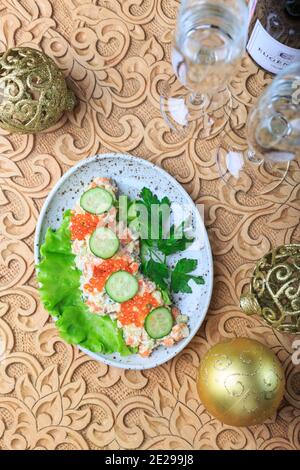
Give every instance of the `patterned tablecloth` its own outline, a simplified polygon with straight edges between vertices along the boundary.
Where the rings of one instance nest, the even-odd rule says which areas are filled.
[[[300,169],[295,167],[288,181],[264,200],[238,196],[219,181],[214,152],[223,128],[236,143],[243,143],[243,128],[249,110],[270,78],[246,56],[230,85],[234,100],[234,109],[229,119],[219,119],[210,138],[206,138],[201,125],[193,135],[200,138],[176,141],[169,136],[159,110],[159,80],[171,74],[170,43],[178,2],[173,0],[2,0],[0,6],[0,50],[16,45],[39,47],[49,54],[75,85],[81,102],[74,113],[64,116],[51,131],[34,136],[0,134],[0,395],[0,443],[4,449],[70,448],[87,449],[209,449],[300,449],[300,367],[292,364],[292,338],[274,332],[255,317],[247,318],[239,309],[239,296],[255,263],[272,245],[300,241]],[[180,182],[196,202],[205,203],[205,221],[213,249],[215,266],[215,288],[210,310],[198,334],[184,351],[166,365],[144,372],[124,371],[96,362],[61,340],[38,298],[33,259],[33,236],[39,212],[49,191],[67,169],[86,157],[109,151],[129,152],[160,165]],[[249,428],[233,428],[222,424],[208,414],[198,399],[195,380],[200,359],[210,346],[222,339],[244,336],[260,340],[272,349],[283,364],[287,380],[285,399],[276,415],[262,425]]]

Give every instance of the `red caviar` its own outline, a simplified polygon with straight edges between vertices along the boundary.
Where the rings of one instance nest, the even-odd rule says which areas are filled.
[[[73,240],[77,239],[78,240],[84,240],[85,236],[92,233],[96,228],[99,222],[99,218],[95,215],[87,213],[72,214],[71,218],[70,228],[71,234],[71,239]]]
[[[123,325],[134,324],[139,327],[142,327],[144,323],[146,317],[151,310],[159,306],[159,302],[149,293],[145,293],[142,295],[137,295],[131,299],[121,304],[121,311],[118,317],[118,319]]]
[[[130,263],[128,259],[124,258],[115,258],[104,260],[99,266],[94,266],[93,271],[93,277],[89,281],[89,283],[85,284],[84,288],[91,292],[95,289],[100,292],[104,287],[105,283],[108,278],[112,273],[120,270],[124,270],[129,272],[133,274],[138,271],[138,264],[134,262]]]

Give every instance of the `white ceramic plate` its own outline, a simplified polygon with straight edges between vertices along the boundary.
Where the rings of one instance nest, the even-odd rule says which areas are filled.
[[[102,154],[82,161],[63,175],[49,194],[40,214],[37,225],[35,237],[35,262],[39,263],[39,249],[44,240],[47,227],[58,228],[61,223],[62,215],[65,210],[73,207],[84,187],[97,176],[113,178],[116,182],[121,192],[133,198],[137,197],[140,191],[144,186],[148,187],[160,198],[167,195],[173,204],[185,204],[191,213],[193,226],[197,227],[196,236],[196,243],[197,249],[190,248],[183,253],[172,257],[171,262],[183,257],[190,257],[198,260],[198,267],[195,273],[203,275],[205,279],[205,285],[197,285],[191,282],[193,294],[177,294],[174,298],[174,304],[178,306],[182,313],[189,316],[190,335],[170,348],[158,347],[149,358],[143,358],[136,354],[124,357],[117,354],[103,355],[81,348],[86,354],[95,359],[116,367],[131,369],[145,369],[154,367],[164,363],[172,358],[177,354],[189,343],[200,327],[208,309],[211,297],[213,284],[213,267],[211,249],[205,228],[199,212],[192,200],[179,183],[162,169],[142,159],[123,154]]]

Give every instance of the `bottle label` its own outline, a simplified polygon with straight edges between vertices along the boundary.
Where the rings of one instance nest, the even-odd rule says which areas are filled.
[[[264,28],[259,20],[257,20],[247,46],[247,50],[254,60],[263,68],[272,73],[276,74],[292,63],[300,60],[300,50],[284,45],[272,37]]]

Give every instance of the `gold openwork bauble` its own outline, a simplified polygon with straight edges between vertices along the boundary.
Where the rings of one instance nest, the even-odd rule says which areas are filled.
[[[209,412],[223,423],[234,426],[249,426],[261,423],[274,414],[283,397],[285,382],[283,370],[277,358],[273,352],[258,341],[245,338],[238,338],[233,340],[219,343],[211,348],[202,359],[200,366],[197,385],[200,399]]]
[[[294,333],[300,333],[300,245],[298,244],[280,246],[272,250],[259,260],[254,270],[250,284],[250,293],[241,296],[240,303],[241,308],[247,315],[256,314],[260,315],[271,327],[283,332]]]
[[[73,109],[75,103],[75,96],[67,87],[64,76],[53,61],[47,55],[40,51],[27,47],[21,47],[10,49],[0,55],[0,126],[12,133],[36,133],[50,127],[59,120],[64,111]]]

